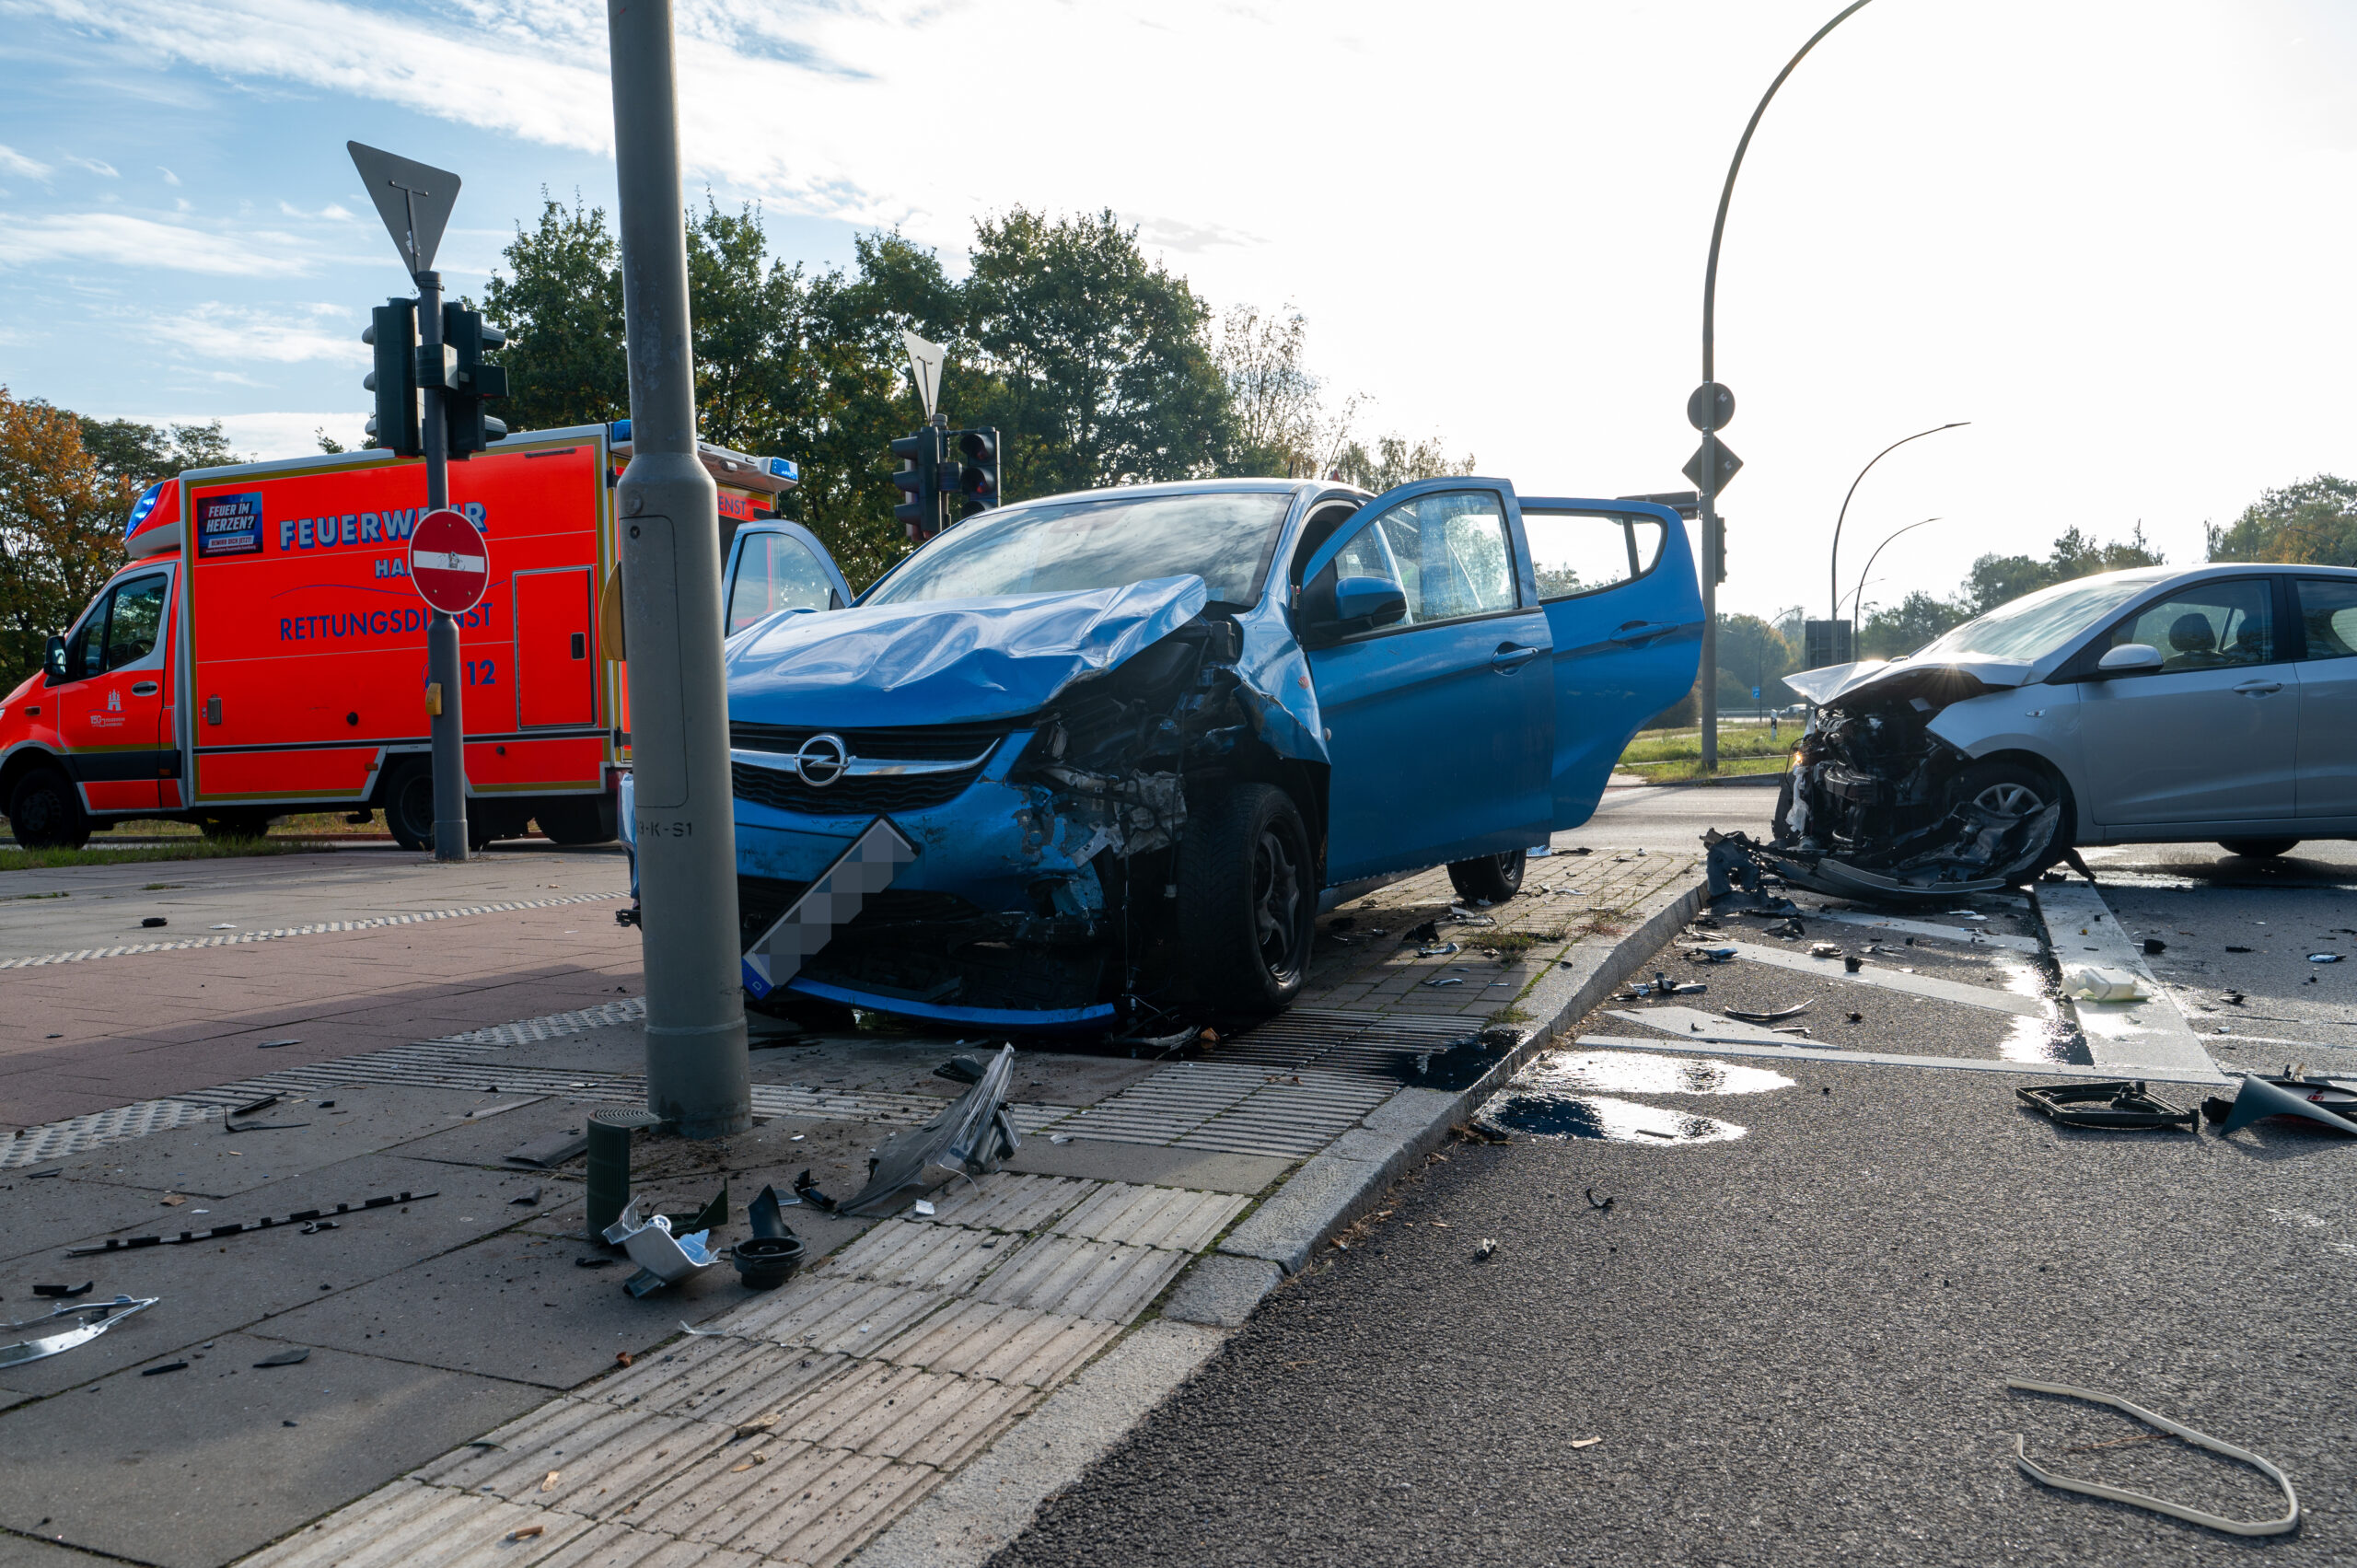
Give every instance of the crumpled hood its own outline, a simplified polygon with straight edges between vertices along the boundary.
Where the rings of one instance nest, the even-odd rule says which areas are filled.
[[[1035,713],[1077,679],[1108,671],[1196,618],[1208,601],[1202,579],[1190,575],[1086,592],[912,602],[790,614],[749,630],[728,643],[724,657],[731,719],[796,726],[873,727],[981,722]]]
[[[1948,703],[1998,689],[2017,687],[2027,682],[2034,666],[2028,661],[1969,657],[1959,660],[1916,663],[1909,659],[1856,661],[1782,676],[1783,683],[1807,702],[1825,706],[1874,689],[1891,688],[1878,693],[1895,699],[1907,695],[1910,687],[1936,692]]]

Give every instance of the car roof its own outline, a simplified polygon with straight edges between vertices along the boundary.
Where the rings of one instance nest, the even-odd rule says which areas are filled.
[[[1293,494],[1338,488],[1329,482],[1313,480],[1263,478],[1225,478],[1119,485],[1027,498],[1007,504],[1007,509],[1098,499],[1112,495],[1143,497],[1146,496],[1248,492],[1251,493]]]

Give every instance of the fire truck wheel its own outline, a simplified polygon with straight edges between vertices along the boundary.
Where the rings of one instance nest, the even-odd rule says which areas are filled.
[[[542,800],[535,807],[535,819],[543,833],[554,843],[563,846],[583,846],[607,843],[617,837],[616,806],[610,796],[583,796]]]
[[[429,850],[433,845],[435,816],[433,781],[430,763],[422,759],[399,763],[387,785],[384,801],[388,828],[401,848],[412,851]]]
[[[20,780],[9,799],[8,813],[13,837],[24,848],[82,848],[90,837],[91,824],[76,791],[62,772],[51,766],[32,771]]]

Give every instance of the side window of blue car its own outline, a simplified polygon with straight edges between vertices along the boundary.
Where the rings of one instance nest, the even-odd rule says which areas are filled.
[[[1518,604],[1514,557],[1500,497],[1492,491],[1428,493],[1393,507],[1345,544],[1320,576],[1324,578],[1370,578],[1397,585],[1406,599],[1407,613],[1398,624],[1412,626],[1515,610]]]
[[[795,538],[778,533],[755,533],[746,538],[728,601],[726,634],[730,634],[776,611],[790,609],[828,610],[834,599],[828,575],[811,552]]]
[[[1664,524],[1655,517],[1620,514],[1534,511],[1526,506],[1524,523],[1540,600],[1549,601],[1607,589],[1646,575],[1659,562],[1664,545]]]

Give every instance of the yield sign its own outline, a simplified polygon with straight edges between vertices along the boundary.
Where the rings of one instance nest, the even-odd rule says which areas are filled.
[[[347,142],[348,151],[409,272],[430,270],[461,183],[458,175],[354,142]]]
[[[462,512],[447,507],[428,512],[416,522],[409,545],[409,572],[417,592],[432,609],[456,616],[473,609],[484,596],[488,575],[487,547],[481,533]]]
[[[942,366],[946,357],[946,349],[904,330],[902,335],[925,416],[929,421],[933,416],[936,404]]]

